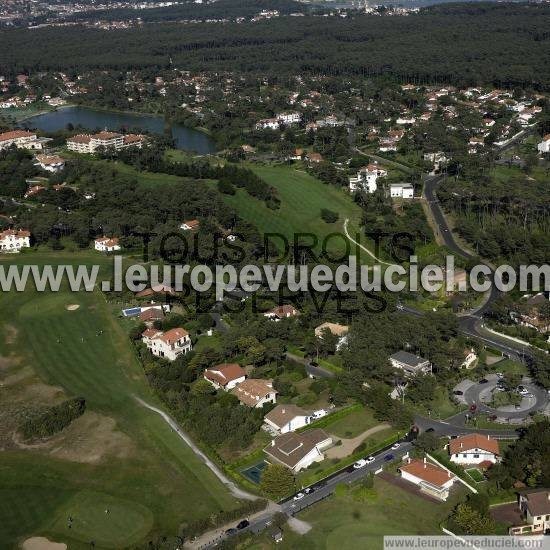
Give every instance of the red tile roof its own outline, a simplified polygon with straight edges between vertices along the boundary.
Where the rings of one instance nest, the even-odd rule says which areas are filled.
[[[166,332],[157,338],[169,345],[171,345],[175,343],[179,340],[189,335],[189,334],[185,329],[181,328],[175,328]]]
[[[13,130],[0,134],[0,141],[6,141],[19,138],[28,137],[35,137],[37,133],[28,131],[20,130]]]
[[[499,455],[499,446],[498,441],[489,437],[476,433],[458,437],[450,441],[449,446],[449,450],[450,454],[454,454],[463,453],[476,448],[490,452],[496,455]]]
[[[247,375],[246,374],[239,364],[231,363],[233,364],[221,364],[207,368],[204,372],[204,377],[222,386],[226,386],[230,382]]]
[[[431,463],[418,459],[413,459],[410,463],[400,467],[401,472],[406,472],[427,482],[433,485],[440,487],[444,486],[454,475],[449,474],[447,471]]]

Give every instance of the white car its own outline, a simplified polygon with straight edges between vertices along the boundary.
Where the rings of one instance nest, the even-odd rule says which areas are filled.
[[[293,498],[294,501],[298,501],[304,498],[305,496],[305,494],[301,492],[298,492]]]
[[[496,375],[499,379],[502,379],[504,376],[504,374],[500,372],[497,372]]]
[[[369,456],[366,460],[367,464],[370,464],[374,462],[375,461],[375,457],[371,456]]]
[[[392,450],[396,450],[400,448],[400,444],[401,443],[397,442],[393,444],[391,448]]]
[[[367,465],[367,461],[365,459],[361,459],[356,462],[353,464],[354,469],[359,469]]]
[[[527,396],[529,393],[529,391],[525,388],[523,388],[518,390],[518,393],[523,396]]]

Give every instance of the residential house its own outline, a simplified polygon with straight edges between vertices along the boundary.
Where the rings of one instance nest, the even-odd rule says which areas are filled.
[[[462,368],[470,369],[471,368],[475,365],[475,361],[476,361],[478,357],[473,348],[471,349],[465,349],[463,353],[464,357],[464,359],[461,365]]]
[[[532,296],[528,296],[524,297],[520,305],[521,311],[518,313],[514,312],[511,317],[521,325],[535,329],[541,333],[550,332],[550,302],[547,296],[542,292]]]
[[[322,339],[324,331],[329,330],[331,334],[338,337],[336,345],[336,351],[340,350],[342,346],[346,344],[348,335],[349,327],[344,325],[336,324],[338,323],[325,322],[315,328],[315,337]]]
[[[104,236],[100,238],[94,240],[94,246],[95,250],[102,252],[114,252],[122,249],[119,243],[119,239],[115,237],[108,237]]]
[[[257,130],[263,130],[267,129],[274,130],[278,130],[280,125],[279,126],[279,121],[275,118],[270,118],[268,119],[262,119],[257,122],[255,126]]]
[[[203,375],[204,379],[211,383],[216,389],[222,389],[225,391],[229,391],[246,379],[246,374],[244,370],[241,366],[235,363],[231,363],[229,364],[221,364],[205,369]]]
[[[401,370],[410,375],[416,375],[420,373],[425,374],[432,372],[432,366],[429,360],[405,351],[399,351],[391,355],[389,359],[392,367]]]
[[[260,408],[269,403],[276,403],[276,398],[277,392],[273,389],[272,380],[256,379],[245,379],[245,380],[232,389],[231,393],[237,397],[242,404],[254,408]]]
[[[318,163],[323,162],[323,158],[321,154],[314,152],[307,152],[305,156],[306,160],[311,163]]]
[[[418,486],[422,492],[439,499],[443,501],[447,500],[451,488],[456,480],[456,476],[449,471],[427,461],[426,458],[422,459],[409,459],[407,463],[400,467],[399,470],[402,478]]]
[[[264,421],[266,425],[276,432],[282,434],[294,431],[307,425],[311,422],[311,415],[299,407],[293,404],[281,404],[277,406],[265,416]]]
[[[11,253],[19,252],[22,248],[26,248],[30,247],[30,232],[25,230],[15,230],[9,229],[0,232],[0,251],[5,252],[13,252]]]
[[[329,447],[333,442],[331,437],[322,429],[312,429],[301,433],[289,432],[276,437],[272,441],[264,450],[268,457],[268,461],[282,464],[287,467],[295,473],[310,466],[312,463],[324,460],[323,450]]]
[[[148,328],[142,334],[142,340],[153,355],[173,361],[180,355],[190,352],[192,348],[191,340],[188,332],[182,328],[175,328],[165,332],[152,328]]]
[[[187,220],[182,223],[179,227],[181,229],[185,231],[193,231],[198,229],[200,224],[199,220],[195,219],[191,219],[193,220]]]
[[[546,134],[542,139],[542,140],[537,146],[538,151],[541,153],[550,153],[550,134]]]
[[[264,313],[264,316],[276,321],[286,318],[294,317],[299,315],[299,311],[289,304],[284,304],[286,305],[278,306]]]
[[[448,451],[450,456],[450,461],[459,464],[466,465],[477,464],[475,465],[488,466],[494,464],[500,460],[499,444],[497,440],[487,436],[476,433],[472,433],[450,440],[448,447]]]
[[[277,115],[277,119],[279,122],[287,125],[296,124],[300,122],[302,118],[300,112],[285,112]]]
[[[36,164],[41,168],[46,171],[53,172],[57,172],[63,170],[65,166],[65,160],[57,155],[46,155],[40,154],[36,156]]]
[[[361,189],[367,193],[374,193],[377,189],[378,170],[372,169],[370,164],[369,166],[363,167],[358,171],[355,177],[349,177],[349,187],[351,193]]]
[[[414,199],[414,186],[409,183],[395,183],[389,185],[389,196],[393,198]]]
[[[550,534],[550,489],[534,489],[522,491],[518,494],[518,503],[519,511],[525,524],[512,527],[508,530],[510,535]]]

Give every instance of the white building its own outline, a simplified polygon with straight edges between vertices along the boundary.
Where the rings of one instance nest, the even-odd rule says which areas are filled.
[[[279,128],[279,121],[275,118],[272,118],[268,119],[262,119],[256,123],[256,129],[260,130],[265,129],[278,130]]]
[[[287,125],[300,123],[301,119],[301,114],[298,112],[284,112],[286,113],[281,113],[277,115],[277,119],[279,122]]]
[[[19,252],[22,248],[26,248],[30,247],[30,232],[23,230],[12,230],[11,229],[0,232],[0,251],[5,252],[13,252],[11,253]]]
[[[36,156],[37,165],[44,170],[51,172],[57,172],[62,170],[65,166],[65,160],[57,155],[46,155],[40,154]]]
[[[550,151],[550,134],[548,134],[543,137],[542,141],[538,144],[537,148],[540,153],[549,153]]]
[[[456,479],[456,476],[450,472],[434,464],[427,462],[426,458],[422,459],[408,459],[408,463],[399,468],[402,478],[414,484],[419,487],[421,491],[444,501],[448,498],[450,490]]]
[[[100,148],[109,148],[117,151],[129,147],[136,147],[141,148],[145,141],[145,137],[141,135],[129,134],[125,135],[113,132],[103,131],[95,135],[83,134],[76,135],[67,139],[66,144],[68,149],[80,153],[93,153]]]
[[[395,198],[412,199],[414,198],[414,186],[409,183],[395,183],[389,185],[389,194],[391,198]]]
[[[367,193],[374,193],[377,189],[377,180],[379,176],[378,170],[372,168],[373,164],[368,166],[363,167],[358,171],[355,177],[349,177],[349,184],[350,192],[354,192],[360,190],[362,190]]]
[[[320,429],[311,429],[302,433],[290,432],[280,435],[272,440],[272,441],[264,450],[267,456],[269,462],[280,463],[287,467],[295,473],[308,467],[315,462],[319,462],[325,459],[322,451],[332,445],[332,438],[324,431]]]
[[[397,118],[396,123],[400,125],[411,125],[415,123],[415,118],[413,117],[406,117],[405,116]]]
[[[272,380],[256,379],[246,379],[231,390],[231,393],[237,397],[241,403],[252,408],[260,408],[269,403],[276,403],[276,398],[277,392],[273,388]]]
[[[522,525],[515,525],[509,529],[509,535],[522,535],[547,534],[550,529],[550,489],[542,488],[544,489],[532,489],[522,491],[518,496],[518,506],[523,519],[526,523]]]
[[[153,355],[173,361],[180,355],[190,352],[192,348],[191,340],[188,332],[182,328],[175,328],[165,332],[155,329],[150,328],[145,330],[142,334],[142,340]]]
[[[102,252],[114,252],[122,249],[119,243],[119,239],[115,237],[112,238],[104,236],[100,238],[94,240],[94,246],[95,250]]]
[[[479,464],[485,463],[487,465],[494,464],[500,460],[499,444],[497,440],[493,439],[489,436],[485,436],[477,433],[473,433],[467,435],[458,437],[450,441],[448,447],[451,462],[464,465]]]
[[[38,150],[42,149],[44,142],[49,140],[42,138],[38,138],[35,132],[20,130],[13,130],[0,134],[0,150],[6,149],[14,145],[19,148]]]
[[[405,351],[399,351],[390,356],[389,360],[393,368],[401,370],[410,375],[415,375],[420,373],[427,374],[432,372],[432,366],[429,360]]]
[[[240,365],[236,364],[221,364],[205,369],[203,377],[217,389],[222,389],[225,391],[231,390],[246,379],[246,374]]]
[[[293,404],[282,404],[277,406],[264,417],[264,422],[274,431],[281,434],[292,432],[309,424],[312,420],[311,414],[308,413],[299,407]]]

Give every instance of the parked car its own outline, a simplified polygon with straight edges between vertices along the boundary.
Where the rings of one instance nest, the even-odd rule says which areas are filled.
[[[364,459],[360,459],[353,464],[354,469],[359,469],[367,465],[367,461]]]
[[[375,457],[373,456],[369,456],[366,460],[367,464],[371,464],[372,463],[375,461]]]
[[[520,389],[518,386],[518,393],[523,396],[525,396],[529,395],[529,391],[525,388]]]
[[[464,392],[460,390],[457,390],[453,391],[453,394],[457,396],[463,396],[464,394]]]
[[[313,493],[315,490],[315,488],[313,487],[306,487],[303,492],[308,495]]]
[[[302,499],[306,496],[305,493],[301,492],[298,492],[293,498],[294,501],[298,501]]]
[[[497,372],[496,375],[499,379],[502,379],[504,376],[504,374],[500,372]]]
[[[484,384],[488,383],[488,379],[484,378],[479,381],[480,384]]]
[[[327,415],[329,413],[323,409],[319,409],[321,410],[314,411],[311,416],[311,418],[315,420],[318,419],[319,419]]]
[[[429,428],[424,431],[427,433],[431,433],[435,431],[434,428]]]
[[[230,528],[225,531],[225,534],[229,536],[235,535],[238,531],[236,528]]]
[[[243,520],[237,524],[236,529],[240,530],[244,529],[250,525],[250,523],[247,519]]]
[[[395,457],[393,454],[388,454],[384,456],[384,461],[388,462],[392,461]]]
[[[391,447],[392,450],[396,450],[400,448],[400,444],[401,443],[398,442],[394,443]]]

